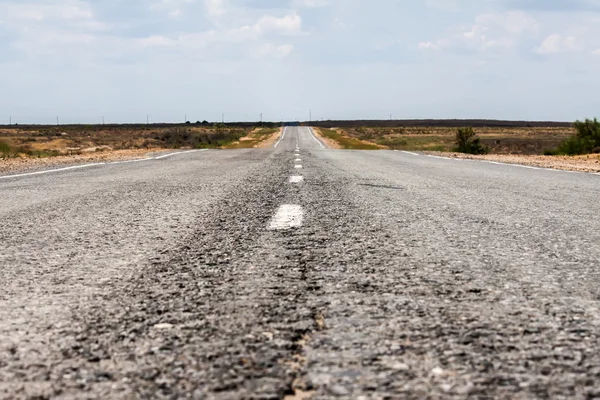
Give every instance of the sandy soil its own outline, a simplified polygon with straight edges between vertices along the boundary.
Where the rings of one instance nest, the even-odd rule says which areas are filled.
[[[145,158],[150,153],[155,153],[158,151],[168,151],[161,149],[135,149],[133,150],[123,150],[99,152],[78,155],[50,157],[46,158],[28,158],[24,157],[4,159],[0,159],[0,174],[7,174],[26,171],[30,171],[56,167],[66,166],[74,164],[126,160],[140,158]]]
[[[256,145],[256,148],[261,148],[263,149],[268,148],[272,148],[277,141],[281,136],[283,131],[283,128],[279,128],[279,130],[277,131],[267,139],[263,141]]]
[[[519,164],[537,167],[550,168],[573,171],[600,173],[600,154],[577,156],[552,156],[530,155],[500,155],[496,154],[480,155],[472,155],[457,153],[435,152],[425,152],[428,154],[456,158],[485,160],[506,163]]]

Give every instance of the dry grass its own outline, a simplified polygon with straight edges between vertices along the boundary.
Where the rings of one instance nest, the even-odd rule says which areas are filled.
[[[348,135],[344,132],[337,129],[314,128],[317,133],[327,139],[336,142],[340,148],[345,149],[377,150],[381,148],[381,146],[377,144],[368,142]]]
[[[355,127],[342,130],[336,130],[337,134],[348,139],[338,139],[343,140],[353,139],[392,149],[415,151],[452,151],[456,133],[456,128],[425,127],[392,128]],[[556,128],[525,127],[521,128],[474,128],[475,132],[481,139],[482,144],[490,148],[491,153],[502,154],[542,154],[547,150],[553,149],[576,132],[571,128]]]
[[[242,138],[238,141],[230,144],[225,147],[229,149],[254,148],[259,147],[259,145],[265,141],[269,140],[272,136],[279,132],[280,132],[280,128],[256,128],[246,136]]]
[[[43,157],[63,155],[72,155],[115,150],[181,148],[216,148],[225,147],[237,141],[251,132],[253,128],[246,128],[219,126],[126,126],[80,125],[82,126],[48,127],[37,127],[0,129],[0,141],[7,150],[2,153],[6,157]]]

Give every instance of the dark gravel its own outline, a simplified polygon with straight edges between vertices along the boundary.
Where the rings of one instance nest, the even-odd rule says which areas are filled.
[[[599,286],[600,280],[600,234],[597,207],[600,177],[413,156],[395,152],[361,152],[322,150],[306,131],[291,129],[277,150],[212,151],[155,161],[0,182],[0,243],[0,398],[196,398],[200,399],[403,398],[600,398]],[[266,230],[274,211],[282,204],[301,204],[306,212],[303,228],[289,231]],[[300,144],[305,184],[290,185],[296,140]]]

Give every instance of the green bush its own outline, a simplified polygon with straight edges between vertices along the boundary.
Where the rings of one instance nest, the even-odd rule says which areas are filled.
[[[163,146],[175,148],[187,147],[196,148],[210,148],[223,146],[229,143],[234,142],[245,136],[244,130],[240,129],[229,129],[224,125],[218,125],[214,131],[210,132],[196,132],[186,128],[181,127],[177,127],[167,130],[155,138],[161,142]]]
[[[11,156],[13,152],[11,148],[7,143],[3,142],[0,141],[0,157],[3,158],[7,158]]]
[[[557,154],[575,155],[592,153],[596,147],[600,147],[600,123],[597,119],[591,120],[587,119],[583,122],[577,121],[573,124],[577,132],[576,135],[568,139],[559,146],[557,150]]]
[[[475,133],[472,128],[468,127],[469,128],[460,128],[457,130],[454,151],[462,153],[473,154],[484,154],[488,153],[488,148],[480,143],[480,139]]]

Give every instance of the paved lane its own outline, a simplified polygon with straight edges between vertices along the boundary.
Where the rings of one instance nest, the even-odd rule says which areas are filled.
[[[0,397],[115,398],[284,398],[288,396],[320,398],[525,398],[540,397],[587,398],[599,395],[597,381],[600,366],[599,317],[600,217],[596,211],[600,176],[530,169],[476,162],[446,160],[398,152],[337,151],[324,149],[307,128],[289,127],[277,148],[264,150],[214,151],[182,155],[146,163],[108,166],[0,181],[0,212],[3,219],[0,254]]]

